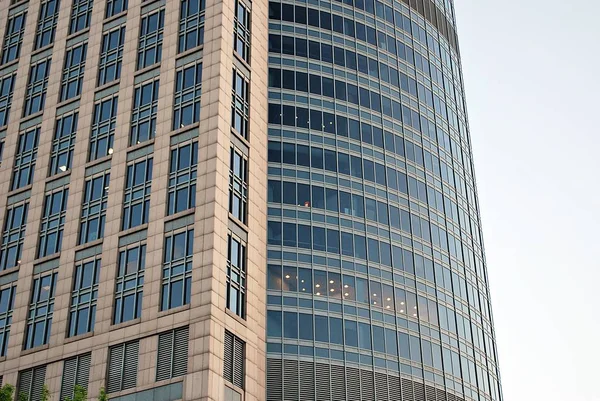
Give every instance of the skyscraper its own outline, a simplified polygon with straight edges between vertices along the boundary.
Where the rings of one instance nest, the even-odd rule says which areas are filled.
[[[501,400],[496,354],[452,6],[451,0],[279,2],[190,0],[0,0],[0,371],[0,381],[11,384],[30,401],[40,400],[46,389],[54,400],[73,396],[76,386],[86,389],[91,400],[104,391],[111,400],[416,400]]]

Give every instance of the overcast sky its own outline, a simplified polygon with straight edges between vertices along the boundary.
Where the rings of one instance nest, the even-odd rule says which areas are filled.
[[[455,0],[457,20],[488,266],[504,396],[505,401],[591,401],[600,400],[600,290],[600,102],[600,2],[596,0]]]

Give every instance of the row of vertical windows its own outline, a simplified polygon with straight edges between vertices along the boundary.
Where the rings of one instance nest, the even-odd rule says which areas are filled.
[[[14,169],[10,190],[15,190],[26,186],[32,184],[35,169],[36,159],[40,133],[40,127],[38,126],[19,134],[17,149],[15,156]]]
[[[64,101],[80,95],[82,88],[86,57],[87,49],[87,43],[83,43],[66,50],[66,52],[63,73],[61,82],[60,101]]]
[[[173,111],[173,130],[181,128],[193,123],[199,122],[200,118],[202,71],[202,63],[197,63],[177,70],[176,77]]]
[[[0,78],[0,127],[7,125],[9,121],[9,116],[12,103],[13,91],[16,78],[16,74],[7,75]]]
[[[10,16],[7,22],[3,46],[2,45],[1,64],[5,64],[18,58],[20,54],[21,47],[25,29],[25,25],[27,13],[25,10],[24,12]]]
[[[58,20],[59,10],[60,4],[59,0],[43,0],[41,3],[37,26],[34,49],[36,50],[51,44],[54,40],[55,33]]]
[[[135,87],[134,92],[134,101],[132,110],[130,134],[129,145],[134,145],[154,138],[156,133],[156,120],[158,112],[159,84],[159,79],[153,81],[147,82]]]
[[[116,123],[118,104],[118,96],[112,96],[95,103],[94,108],[90,138],[89,153],[88,160],[92,161],[105,156],[112,154],[113,148],[114,136],[116,128]]]
[[[126,182],[123,204],[123,212],[122,229],[125,230],[144,224],[148,223],[149,219],[150,200],[153,162],[153,158],[150,158],[127,165]]]
[[[118,324],[127,321],[139,318],[141,315],[146,254],[146,244],[138,243],[133,246],[120,250],[119,255],[118,269],[115,292],[115,305],[113,319],[113,324]]]
[[[84,196],[82,206],[80,228],[78,244],[83,244],[103,237],[107,206],[110,177],[110,173],[105,172],[85,181]]]
[[[90,25],[93,7],[93,0],[73,0],[69,28],[69,35],[73,34],[89,27]]]
[[[8,269],[17,266],[21,261],[22,250],[24,241],[29,203],[24,203],[7,207],[5,217],[2,238],[2,242],[0,246],[0,271]]]
[[[195,207],[196,191],[197,164],[198,162],[198,142],[188,142],[171,149],[170,166],[168,180],[168,187],[167,214],[170,215]]]
[[[229,233],[228,238],[227,282],[227,308],[244,319],[246,315],[246,266],[247,262],[246,245],[243,241],[231,233]]]
[[[41,258],[60,252],[66,215],[68,196],[69,192],[68,188],[62,188],[59,190],[45,195],[43,212],[40,227],[40,233],[37,258]]]
[[[105,18],[109,18],[122,12],[128,9],[128,0],[107,0],[106,4],[105,17]]]
[[[245,62],[250,63],[250,40],[251,36],[250,31],[250,11],[246,5],[239,0],[236,0],[234,22],[234,50]]]
[[[192,266],[194,235],[194,229],[185,228],[186,230],[168,233],[165,238],[164,259],[162,273],[161,310],[166,310],[189,304],[191,295],[191,286]]]
[[[79,335],[93,331],[94,327],[96,310],[96,304],[98,296],[98,288],[101,264],[100,258],[78,263],[75,267],[73,288],[71,296],[71,303],[69,315],[69,323],[68,336],[70,337]]]
[[[98,69],[98,86],[101,86],[120,78],[125,38],[125,26],[121,26],[103,34]]]
[[[51,57],[34,63],[30,68],[28,82],[26,87],[24,108],[23,113],[23,117],[42,111],[44,107],[51,63]]]
[[[56,122],[54,136],[52,141],[52,145],[50,159],[50,165],[49,176],[55,175],[71,169],[73,158],[78,120],[78,111],[70,114],[66,114],[59,117]]]
[[[233,86],[232,91],[232,125],[235,130],[246,139],[248,139],[249,133],[249,82],[240,72],[234,69],[232,83]]]
[[[230,153],[229,187],[229,212],[240,221],[246,224],[247,217],[248,197],[248,159],[237,149],[232,146]]]
[[[23,348],[28,349],[47,344],[49,340],[53,316],[54,304],[54,299],[57,282],[57,277],[58,273],[54,271],[50,271],[35,275],[33,281],[29,311],[26,322],[26,329],[25,340]]]
[[[139,40],[137,60],[137,69],[139,70],[152,65],[161,61],[164,23],[164,18],[165,10],[161,9],[146,15],[142,16]]]
[[[178,41],[178,52],[181,53],[203,44],[204,40],[205,8],[205,0],[181,0]]]
[[[5,357],[6,355],[12,321],[12,317],[15,297],[16,293],[16,285],[11,284],[0,287],[0,320],[2,323],[0,326],[0,357]]]

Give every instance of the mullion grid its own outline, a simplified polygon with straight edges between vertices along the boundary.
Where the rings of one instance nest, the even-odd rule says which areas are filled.
[[[198,143],[194,141],[181,144],[171,150],[171,159],[168,186],[168,191],[167,214],[169,215],[189,209],[195,206],[197,167],[197,149]],[[180,166],[184,163],[184,167]]]
[[[2,55],[0,64],[4,64],[19,58],[23,38],[25,29],[25,25],[27,12],[23,12],[12,16],[8,19],[4,41],[2,48]]]
[[[122,229],[125,230],[143,224],[148,223],[149,215],[152,175],[153,161],[151,156],[146,159],[127,165],[126,186],[124,193]],[[141,168],[143,172],[143,180],[140,182],[135,182]]]
[[[245,224],[247,219],[248,175],[248,161],[246,157],[234,147],[232,145],[231,150],[229,177],[229,191],[230,195],[229,200],[229,211],[238,219]]]
[[[10,334],[14,304],[14,300],[16,292],[16,284],[12,283],[0,288],[0,321],[4,323],[0,328],[0,357],[6,356],[7,347]]]
[[[152,65],[161,61],[164,24],[164,9],[160,9],[155,12],[142,16],[141,22],[137,60],[137,69],[139,70]]]
[[[245,319],[246,307],[246,244],[239,238],[230,232],[228,235],[228,248],[227,271],[227,308],[239,316]]]
[[[51,65],[51,58],[42,60],[31,66],[26,91],[24,108],[23,113],[23,117],[42,111],[44,107],[49,76]]]
[[[99,61],[98,72],[98,86],[101,86],[120,78],[121,67],[123,55],[125,34],[127,32],[124,25],[103,33],[102,44]],[[112,41],[116,46],[111,48]]]
[[[98,284],[101,265],[101,259],[95,256],[93,259],[80,262],[75,266],[73,289],[71,294],[71,298],[69,318],[69,329],[68,336],[71,337],[93,331],[95,320],[95,316],[98,293]]]
[[[44,47],[53,43],[54,37],[59,15],[60,0],[46,0],[41,3],[39,16],[37,24],[35,43],[34,50]]]
[[[111,154],[114,140],[114,135],[116,127],[116,123],[118,106],[118,95],[112,97],[103,99],[95,104],[90,137],[89,158],[89,162]],[[107,116],[103,116],[106,111]]]
[[[107,205],[110,176],[110,172],[104,172],[99,175],[89,179],[85,183],[84,199],[82,205],[80,228],[79,239],[78,244],[80,245],[103,237],[104,225]]]
[[[55,289],[58,273],[53,271],[38,274],[34,277],[31,300],[29,307],[29,311],[26,322],[26,330],[25,341],[23,349],[28,349],[48,343],[53,316],[54,298]]]
[[[16,77],[16,72],[2,77],[0,77],[0,127],[7,125],[9,121],[9,115],[12,103],[14,85]]]
[[[62,238],[66,216],[66,211],[69,191],[67,187],[64,187],[59,190],[45,195],[44,209],[40,224],[40,232],[37,257],[41,258],[59,252],[61,248]],[[53,207],[57,204],[59,205],[58,210]]]
[[[128,9],[128,0],[107,0],[106,5],[105,18],[109,18],[124,11]]]
[[[65,63],[62,76],[61,86],[60,101],[64,101],[73,97],[81,95],[85,67],[87,48],[87,43],[83,43],[66,50]]]
[[[19,135],[19,139],[17,151],[15,155],[13,174],[11,185],[11,190],[15,190],[31,184],[33,179],[36,161],[39,138],[40,130],[39,126],[24,132]]]
[[[156,127],[156,121],[158,109],[159,79],[138,85],[134,90],[134,102],[132,110],[131,125],[129,144],[131,146],[154,138]],[[149,99],[143,99],[149,90]]]
[[[249,83],[245,77],[235,69],[233,71],[232,94],[232,125],[235,130],[246,139],[248,139],[249,121]]]
[[[246,62],[249,63],[250,59],[250,42],[251,38],[250,31],[250,10],[244,3],[239,0],[236,0],[236,5],[234,21],[234,44],[236,53]]]
[[[176,88],[174,97],[173,126],[173,130],[179,129],[185,126],[199,121],[201,104],[202,72],[202,62],[197,64],[181,68],[176,73]],[[194,78],[192,85],[188,85],[187,78],[191,72]]]
[[[71,168],[76,137],[76,133],[78,121],[78,111],[71,114],[63,115],[57,119],[54,136],[52,143],[50,162],[49,176],[65,172]]]
[[[164,259],[162,272],[161,310],[166,310],[187,304],[189,303],[191,294],[191,285],[194,233],[194,228],[186,227],[180,230],[170,232],[165,236],[164,249]]]
[[[93,0],[73,0],[69,28],[69,35],[89,27],[91,20],[92,13],[93,7]]]
[[[141,317],[141,311],[143,296],[143,290],[145,267],[146,244],[142,242],[119,251],[119,266],[116,280],[115,299],[115,307],[113,317],[113,324],[117,324]],[[131,299],[132,309],[133,315],[126,315],[127,299]]]
[[[21,257],[26,228],[28,208],[29,204],[27,202],[21,204],[8,206],[6,214],[4,229],[2,235],[2,243],[0,247],[0,271],[17,266],[21,263]]]
[[[181,0],[179,27],[178,48],[179,53],[189,50],[203,44],[204,38],[205,8],[205,0]]]

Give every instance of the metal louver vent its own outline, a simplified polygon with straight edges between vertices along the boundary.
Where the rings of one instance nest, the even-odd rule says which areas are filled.
[[[372,371],[361,370],[361,392],[362,396],[361,401],[375,401],[375,395],[373,373]]]
[[[316,396],[317,400],[322,401],[331,401],[330,390],[330,365],[322,363],[316,363]]]
[[[345,387],[344,373],[345,371],[344,366],[331,365],[331,385],[332,401],[342,401],[346,400]]]
[[[403,378],[401,379],[402,389],[402,399],[405,400],[414,400],[414,395],[412,381],[412,380],[407,379]]]
[[[176,329],[159,335],[158,341],[157,366],[156,380],[158,381],[180,376],[185,375],[187,371],[189,329],[186,325],[186,327]]]
[[[426,401],[425,396],[425,387],[423,383],[415,382],[413,382],[414,387],[414,391],[415,401]]]
[[[125,343],[114,346],[109,349],[108,371],[107,382],[107,392],[109,393],[123,390],[135,387],[137,383],[138,357],[139,351],[139,341],[132,341],[134,342]]]
[[[46,365],[32,368],[19,372],[18,387],[18,394],[24,393],[27,397],[28,400],[38,400],[40,399],[45,380],[46,370]]]
[[[240,388],[244,388],[245,366],[245,343],[240,339],[228,331],[225,331],[224,344],[224,378]]]
[[[434,387],[427,385],[425,387],[426,397],[427,401],[436,401],[436,390]]]
[[[65,360],[64,363],[60,399],[63,400],[67,397],[73,397],[74,386],[77,385],[81,386],[87,390],[88,385],[91,361],[91,352]]]
[[[299,363],[300,395],[300,399],[303,401],[313,401],[315,397],[314,365],[313,362],[300,361]]]
[[[375,379],[376,401],[389,401],[388,394],[388,390],[387,375],[379,372],[375,372]]]
[[[268,358],[267,363],[267,401],[279,401],[283,398],[282,387],[282,361],[280,360]]]
[[[299,401],[298,362],[294,360],[284,360],[284,369],[283,373],[284,381],[284,387],[283,385],[284,394],[283,401]]]
[[[389,376],[388,380],[389,388],[389,397],[391,401],[401,400],[401,393],[400,378],[395,376]]]
[[[360,400],[360,376],[359,369],[351,367],[346,367],[347,383],[347,396],[348,400]]]
[[[437,401],[445,401],[447,400],[445,391],[441,389],[437,388],[439,389],[436,389]]]

